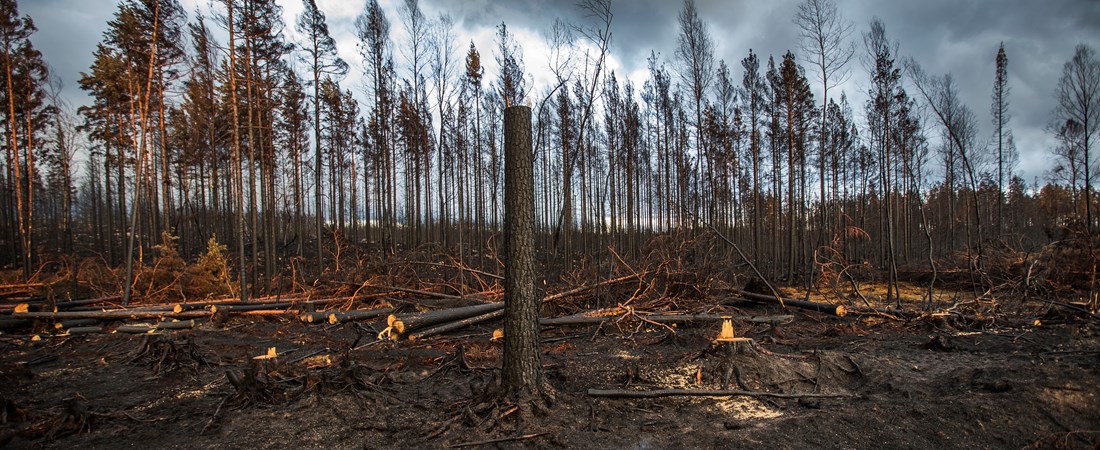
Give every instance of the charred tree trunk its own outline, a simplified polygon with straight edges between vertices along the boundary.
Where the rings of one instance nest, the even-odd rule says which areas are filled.
[[[536,397],[542,384],[542,371],[539,347],[538,300],[535,290],[534,239],[533,156],[531,138],[531,109],[524,106],[512,106],[505,110],[505,287],[505,331],[503,361],[502,388],[509,395],[531,398]]]

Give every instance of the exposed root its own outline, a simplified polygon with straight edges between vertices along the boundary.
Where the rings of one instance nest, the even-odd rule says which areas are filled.
[[[128,362],[132,364],[149,364],[152,378],[159,377],[180,369],[186,369],[196,374],[200,368],[209,364],[207,360],[198,349],[190,335],[186,335],[181,339],[177,335],[163,334],[148,334],[143,337],[141,344],[129,354],[130,358]]]

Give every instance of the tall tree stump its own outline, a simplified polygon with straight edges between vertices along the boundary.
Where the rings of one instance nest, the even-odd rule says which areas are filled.
[[[504,213],[505,259],[504,293],[505,303],[505,330],[503,360],[502,387],[505,394],[519,398],[537,399],[543,380],[539,347],[538,300],[536,296],[536,277],[534,255],[534,232],[533,156],[531,132],[531,109],[525,106],[512,106],[505,110],[504,119],[505,171],[505,209]]]

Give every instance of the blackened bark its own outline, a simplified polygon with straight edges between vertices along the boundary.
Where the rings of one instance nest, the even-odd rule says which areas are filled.
[[[534,222],[533,159],[531,132],[531,112],[528,106],[512,106],[505,110],[505,278],[505,328],[502,385],[505,392],[521,397],[536,396],[542,383],[542,373],[539,346],[538,303],[535,290],[534,243],[533,227]]]

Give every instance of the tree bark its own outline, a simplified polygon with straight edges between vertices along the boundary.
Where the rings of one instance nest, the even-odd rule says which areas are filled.
[[[538,300],[535,290],[536,273],[534,266],[534,207],[532,146],[531,135],[531,109],[524,106],[513,106],[505,109],[505,282],[505,331],[503,361],[502,386],[506,393],[522,397],[533,397],[537,395],[542,384],[542,372],[539,348]]]
[[[436,335],[464,328],[472,325],[491,320],[496,319],[504,315],[504,310],[499,309],[483,314],[474,316],[451,322],[445,323],[432,327],[423,329],[407,336],[409,340],[419,340]]]
[[[477,305],[398,315],[390,315],[387,321],[394,328],[397,333],[405,333],[435,325],[484,314],[504,308],[505,304],[497,303],[490,303]]]

